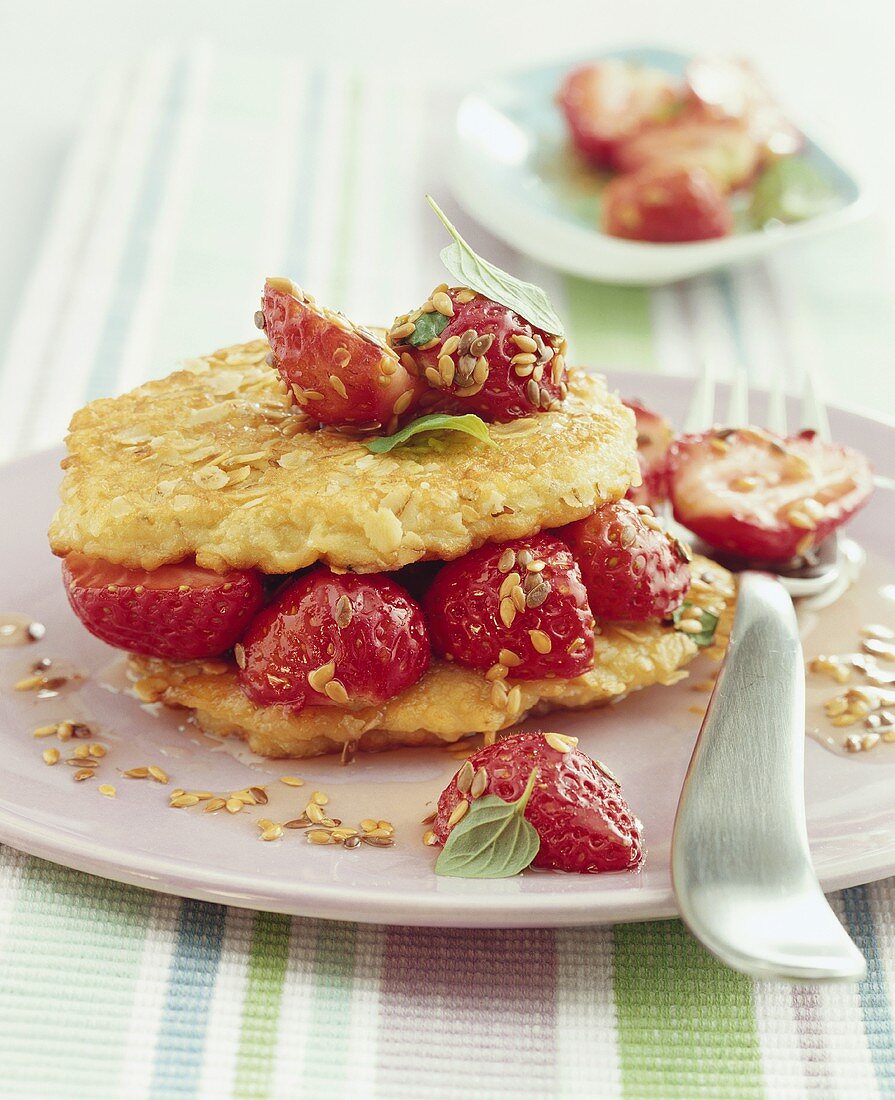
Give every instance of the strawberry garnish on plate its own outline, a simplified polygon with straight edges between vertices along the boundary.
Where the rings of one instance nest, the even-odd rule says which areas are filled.
[[[848,520],[869,498],[873,485],[872,469],[864,456],[853,449],[821,441],[812,431],[784,438],[754,427],[684,436],[673,444],[668,459],[669,494],[676,519],[712,546],[743,557],[779,562],[804,554]]]
[[[613,59],[581,66],[568,74],[558,92],[558,102],[567,120],[573,144],[584,157],[598,165],[612,164],[619,143],[647,126],[666,120],[680,107],[682,99],[679,83],[667,74],[655,69],[633,63]]]
[[[320,566],[286,586],[252,624],[235,651],[241,685],[251,700],[261,705],[284,704],[294,711],[306,706],[340,706],[354,709],[386,702],[417,682],[427,669],[430,657],[429,639],[421,608],[401,586],[382,574],[336,574]]]
[[[459,413],[474,413],[487,420],[503,422],[554,408],[567,394],[565,357],[566,341],[532,325],[512,309],[470,289],[440,285],[420,308],[396,318],[387,338],[405,366],[432,388],[421,402],[428,409],[436,408]]]
[[[436,864],[436,873],[460,877],[505,877],[530,866],[582,873],[636,870],[644,856],[641,824],[628,807],[616,778],[600,764],[577,749],[577,739],[550,733],[535,732],[512,735],[474,753],[458,771],[440,797],[432,833],[445,846]],[[521,817],[534,831],[520,825]]]
[[[637,452],[642,480],[642,485],[630,488],[626,497],[637,504],[654,505],[664,500],[666,495],[664,479],[666,455],[675,435],[668,421],[636,400],[624,400],[624,404],[634,413],[637,432]]]
[[[63,560],[63,579],[68,599],[76,615],[92,634],[113,646],[133,652],[173,660],[203,659],[220,655],[232,647],[263,603],[263,587],[260,574],[253,570],[241,570],[218,574],[191,564],[163,565],[151,571],[130,569],[77,553],[69,553]]]
[[[591,608],[598,618],[616,621],[640,621],[664,619],[681,604],[690,585],[689,551],[668,534],[648,507],[624,500],[605,504],[589,517],[563,528],[561,534],[569,545],[579,565]]]
[[[710,175],[724,192],[743,186],[753,178],[759,165],[761,152],[757,143],[743,124],[733,120],[713,121],[687,115],[667,125],[649,128],[627,139],[619,145],[615,155],[615,167],[622,173],[634,173],[646,168],[680,168],[701,169]]]
[[[492,677],[529,680],[552,676],[570,678],[585,672],[592,662],[594,642],[594,622],[579,569],[565,542],[544,533],[530,537],[481,547],[442,567],[423,600],[435,652],[447,659],[472,668],[491,671]]]
[[[256,322],[265,331],[272,350],[272,362],[308,417],[333,427],[393,432],[402,416],[411,412],[425,386],[407,371],[395,353],[371,331],[355,325],[342,315],[324,308],[287,279],[266,280],[262,308],[256,315]]]
[[[733,215],[726,197],[714,178],[701,168],[659,164],[647,166],[640,171],[615,177],[604,188],[601,198],[601,226],[608,235],[633,240],[668,243],[704,240],[727,236],[733,229]]]

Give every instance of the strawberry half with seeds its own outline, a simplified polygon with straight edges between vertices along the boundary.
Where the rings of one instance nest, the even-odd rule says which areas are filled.
[[[633,63],[615,59],[581,66],[568,74],[559,91],[557,99],[568,123],[573,144],[584,157],[598,165],[612,165],[619,143],[647,126],[668,120],[682,105],[681,88],[675,80],[661,71]]]
[[[203,659],[218,656],[232,647],[263,603],[263,587],[260,575],[252,569],[217,574],[190,564],[165,565],[151,571],[125,568],[77,553],[69,553],[63,560],[63,579],[68,599],[76,615],[90,632],[108,644],[128,651],[173,660]]]
[[[807,552],[850,518],[869,499],[873,486],[872,469],[864,456],[850,448],[823,442],[811,431],[784,438],[754,427],[732,430],[719,430],[681,437],[671,447],[668,460],[669,494],[676,519],[712,546],[743,557],[782,562]]]
[[[368,330],[354,325],[342,315],[318,306],[316,302],[288,280],[276,278],[266,280],[262,308],[256,315],[256,321],[266,334],[271,346],[272,362],[300,405],[309,416],[321,423],[340,428],[393,432],[401,417],[412,411],[425,386],[408,373],[393,350]]]
[[[425,595],[424,605],[436,653],[474,669],[491,670],[493,678],[536,679],[547,677],[573,678],[587,670],[593,660],[594,622],[579,569],[566,545],[551,535],[542,534],[498,544],[487,544],[444,566]]]
[[[581,873],[595,873],[637,869],[644,857],[642,825],[632,813],[622,795],[618,781],[608,771],[577,748],[577,740],[553,733],[531,732],[509,736],[476,752],[465,762],[440,797],[433,832],[443,845],[458,826],[468,833],[475,824],[477,801],[490,795],[512,804],[527,797],[521,810],[537,832],[540,842],[531,866]],[[478,846],[488,842],[487,833],[483,833]],[[500,877],[496,874],[478,874],[482,877]]]
[[[649,128],[621,143],[616,154],[616,166],[622,173],[634,173],[646,168],[664,169],[703,169],[724,192],[743,186],[754,176],[760,162],[760,148],[743,124],[732,120],[712,121],[687,116],[669,125]]]
[[[296,711],[307,705],[333,705],[354,708],[380,704],[396,696],[421,678],[430,663],[429,639],[421,608],[400,585],[383,575],[336,574],[320,566],[289,584],[255,620],[235,651],[242,688],[251,700],[261,705],[283,704]]]
[[[666,496],[664,476],[666,455],[674,437],[672,427],[665,419],[636,400],[624,400],[624,404],[634,413],[637,431],[637,453],[642,479],[641,486],[630,488],[626,496],[636,504],[653,505],[664,500]]]
[[[617,176],[606,185],[601,195],[601,224],[605,233],[620,238],[660,243],[671,243],[713,239],[728,235],[733,230],[733,216],[726,198],[716,181],[701,168],[655,164],[636,172]]]
[[[661,620],[680,605],[690,585],[689,552],[667,533],[649,508],[624,500],[605,504],[591,516],[562,528],[562,534],[578,562],[593,612],[599,618],[616,621],[636,621]]]
[[[444,411],[475,413],[487,420],[503,422],[554,408],[567,394],[565,357],[566,341],[533,326],[511,309],[467,288],[451,288],[442,283],[419,310],[397,317],[387,338],[408,371],[415,372],[431,389],[421,400],[421,406]]]

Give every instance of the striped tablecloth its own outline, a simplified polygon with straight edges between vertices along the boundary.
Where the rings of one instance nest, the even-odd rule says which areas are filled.
[[[675,922],[559,931],[432,931],[298,920],[160,896],[85,876],[5,849],[0,856],[0,1094],[10,1097],[328,1097],[592,1096],[597,1097],[895,1097],[895,925],[892,881],[844,891],[833,902],[869,959],[868,977],[860,985],[821,988],[752,982],[717,966]],[[598,286],[545,271],[487,239],[451,206],[445,180],[454,93],[385,74],[308,69],[285,60],[227,56],[201,50],[159,54],[106,75],[59,185],[0,374],[0,450],[7,456],[58,441],[77,405],[169,371],[177,359],[252,336],[251,316],[264,275],[284,272],[358,319],[381,323],[420,299],[442,278],[436,253],[444,238],[421,196],[434,192],[487,255],[546,284],[569,323],[575,357],[594,366],[690,373],[702,354],[721,366],[745,361],[756,384],[782,371],[795,387],[798,365],[809,360],[827,376],[827,395],[846,404],[895,409],[895,316],[878,226],[870,223],[754,266],[656,291]]]

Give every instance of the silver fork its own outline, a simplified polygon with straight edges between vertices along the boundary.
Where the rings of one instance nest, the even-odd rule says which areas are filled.
[[[867,964],[825,899],[811,863],[805,819],[804,783],[805,681],[803,657],[792,596],[828,602],[841,591],[842,576],[857,548],[832,536],[822,546],[812,567],[772,570],[764,563],[739,571],[738,599],[730,642],[693,753],[682,790],[673,831],[671,861],[673,886],[682,918],[696,937],[728,966],[755,977],[798,980],[861,979]],[[715,422],[715,384],[705,369],[695,391],[686,423],[687,430],[701,430]],[[744,371],[734,377],[726,422],[732,426],[748,424],[748,385]],[[801,424],[828,436],[826,415],[807,373]],[[767,428],[786,435],[786,402],[780,383],[771,394]]]

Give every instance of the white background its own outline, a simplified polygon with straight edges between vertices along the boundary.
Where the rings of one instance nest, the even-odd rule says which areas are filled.
[[[354,2],[350,0],[266,0],[262,3],[241,3],[236,0],[44,0],[40,3],[3,0],[0,8],[0,347],[5,341],[21,285],[39,241],[56,180],[98,74],[114,58],[137,56],[150,45],[164,42],[189,43],[198,39],[255,52],[271,50],[315,58],[426,70],[452,84],[477,81],[497,68],[521,67],[541,59],[586,53],[589,48],[640,43],[749,55],[801,118],[813,119],[863,168],[887,204],[895,174],[895,145],[893,55],[895,51],[895,5],[889,0],[752,0],[739,4],[721,0],[615,0],[515,0],[438,0]]]

